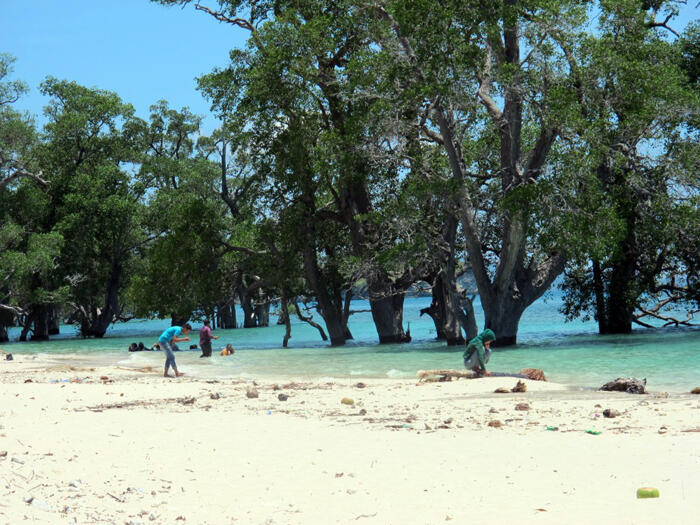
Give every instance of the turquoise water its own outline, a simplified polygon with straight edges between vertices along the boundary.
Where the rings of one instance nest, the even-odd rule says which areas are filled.
[[[413,341],[403,345],[378,345],[376,332],[369,312],[352,315],[349,325],[355,338],[344,347],[332,348],[322,341],[314,328],[295,319],[292,328],[292,337],[286,350],[281,347],[285,327],[273,325],[267,328],[215,330],[220,339],[214,342],[215,353],[228,342],[236,348],[235,356],[225,357],[216,354],[210,359],[199,359],[200,351],[182,351],[176,354],[179,368],[189,374],[204,377],[284,377],[296,379],[397,377],[414,378],[419,369],[462,368],[461,348],[449,347],[435,340],[434,324],[427,316],[419,317],[419,310],[429,305],[430,297],[406,298],[404,320],[409,324]],[[526,367],[542,368],[550,380],[588,388],[597,388],[606,382],[620,376],[647,377],[649,390],[683,392],[700,385],[700,329],[641,329],[628,336],[600,336],[593,321],[566,323],[557,310],[561,300],[556,298],[536,302],[522,317],[517,347],[495,350],[488,368],[493,371],[513,372]],[[139,320],[113,326],[104,339],[79,339],[73,326],[61,326],[62,334],[48,343],[11,343],[3,345],[5,350],[18,354],[60,355],[84,363],[129,366],[162,366],[164,356],[159,352],[126,352],[129,343],[141,341],[149,347],[169,324],[169,320]],[[353,301],[353,310],[364,310],[370,307],[366,301]],[[198,325],[194,324],[193,342],[198,342]],[[10,331],[11,340],[17,338],[19,330]],[[477,317],[481,309],[476,301]],[[484,321],[478,317],[480,327]]]

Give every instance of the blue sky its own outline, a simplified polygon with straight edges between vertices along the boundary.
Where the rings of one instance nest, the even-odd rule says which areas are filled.
[[[126,102],[133,104],[139,116],[147,119],[149,106],[161,99],[168,100],[171,107],[178,109],[186,106],[199,115],[209,115],[209,106],[195,88],[195,77],[228,63],[228,50],[244,45],[247,34],[245,30],[218,22],[209,15],[194,10],[192,6],[167,8],[146,0],[0,0],[0,50],[16,57],[13,79],[25,80],[32,91],[17,104],[19,108],[39,116],[47,101],[38,91],[39,84],[48,75],[115,92]],[[698,0],[690,0],[672,26],[680,31],[700,14]],[[205,120],[205,131],[209,131],[218,125],[211,116]]]
[[[46,76],[75,81],[86,86],[115,91],[124,101],[133,104],[139,116],[147,118],[149,106],[161,99],[168,100],[171,107],[179,109],[186,106],[199,115],[209,115],[209,106],[196,89],[195,77],[228,63],[228,52],[231,48],[244,45],[247,34],[245,30],[217,22],[214,18],[193,8],[165,7],[146,0],[0,0],[0,51],[13,55],[16,59],[12,80],[24,80],[32,90],[15,106],[39,116],[48,100],[38,92],[38,86]],[[204,126],[212,130],[217,124],[210,116]]]

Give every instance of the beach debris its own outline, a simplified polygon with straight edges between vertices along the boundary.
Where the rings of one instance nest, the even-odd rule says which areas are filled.
[[[527,388],[527,385],[522,381],[518,380],[518,381],[515,386],[511,390],[511,392],[526,392]]]
[[[287,394],[281,393],[279,394],[278,395],[278,400],[281,401],[287,401],[289,396]]]
[[[489,413],[499,413],[498,409],[497,409],[493,407],[491,407],[489,411]]]
[[[528,403],[522,402],[520,403],[519,403],[515,406],[515,410],[522,411],[526,411],[530,409],[530,405]]]
[[[359,415],[362,416],[366,415],[367,413],[366,409],[362,408],[359,412]]]
[[[453,420],[451,417],[447,419],[442,422],[446,425],[448,425],[452,424]],[[415,415],[414,418],[415,420]]]
[[[26,379],[25,378],[24,383],[31,383],[33,382],[32,379]]]
[[[659,492],[658,488],[650,487],[642,487],[637,489],[636,494],[637,499],[655,498],[659,498]]]
[[[601,431],[588,429],[588,430],[584,431],[588,434],[594,435],[598,435],[602,433]]]
[[[23,500],[25,503],[30,504],[33,502],[34,498],[32,495],[28,495],[24,497]]]
[[[366,384],[362,382],[359,382],[354,385],[357,388],[365,388],[366,386]]]
[[[52,511],[52,507],[51,506],[48,502],[41,500],[33,499],[31,503],[32,507],[33,507],[46,512],[50,512]]]
[[[250,399],[257,398],[259,397],[259,393],[257,389],[254,387],[247,387],[246,390],[246,397]]]
[[[546,426],[546,429],[544,430],[551,431],[557,431],[560,429],[556,426]]]
[[[661,426],[658,431],[659,434],[664,434],[668,432],[668,428],[665,426]]]
[[[524,368],[519,371],[519,373],[529,379],[539,381],[547,381],[546,377],[542,369],[536,368]]]
[[[495,388],[494,393],[510,393],[512,392],[508,389],[503,387],[500,387],[496,389]]]
[[[351,398],[345,397],[341,399],[341,404],[348,405],[354,405],[355,401]]]
[[[439,382],[450,381],[454,378],[473,378],[476,376],[473,372],[464,370],[442,369],[435,370],[418,370],[417,375],[419,382]]]
[[[599,390],[606,391],[620,391],[635,394],[646,394],[646,377],[642,380],[634,378],[618,378],[613,381],[607,383],[600,387]]]
[[[607,418],[613,418],[618,417],[620,414],[619,410],[607,408],[603,411],[603,416]]]
[[[217,400],[221,398],[221,394],[217,392],[218,393],[211,393],[210,395],[210,399],[215,400]]]
[[[489,427],[498,428],[502,427],[503,425],[501,421],[499,420],[490,420],[488,424]]]
[[[181,398],[177,401],[183,405],[193,405],[195,402],[195,398],[193,397],[183,397],[185,398]]]
[[[273,392],[274,391],[277,391],[281,389],[281,388],[278,384],[274,384],[272,387]]]
[[[690,391],[691,394],[700,394],[700,387],[697,387]]]
[[[7,451],[3,450],[4,451],[0,451],[0,458],[5,458],[7,455],[8,454]]]
[[[10,361],[14,360],[13,359],[13,355],[10,353],[6,353],[5,356],[5,360]]]
[[[17,458],[13,457],[10,461],[21,465],[25,464],[23,463],[25,462]]]

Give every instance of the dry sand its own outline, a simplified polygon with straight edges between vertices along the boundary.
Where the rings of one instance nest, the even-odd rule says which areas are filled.
[[[312,383],[289,379],[251,381],[193,378],[167,379],[158,371],[117,368],[77,368],[16,355],[14,361],[0,361],[0,523],[35,523],[314,524],[556,523],[675,524],[700,523],[700,395],[656,393],[641,395],[574,390],[558,384],[528,381],[526,393],[494,394],[494,388],[515,386],[516,378],[489,378],[420,384],[416,381],[367,379]],[[636,499],[637,487],[658,487],[660,499]],[[605,407],[621,412],[617,418],[602,417]],[[260,397],[248,399],[246,390],[256,388]],[[515,409],[520,402],[530,406],[527,410]],[[347,396],[354,404],[340,403]]]

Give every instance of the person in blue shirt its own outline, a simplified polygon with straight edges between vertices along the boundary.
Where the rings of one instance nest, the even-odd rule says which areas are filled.
[[[164,377],[170,377],[168,373],[170,367],[172,367],[176,377],[179,377],[185,374],[178,371],[176,366],[175,359],[171,345],[177,342],[191,341],[189,337],[179,337],[181,334],[185,336],[191,331],[191,326],[189,323],[185,323],[182,327],[178,326],[172,326],[163,332],[158,339],[158,343],[160,347],[165,353],[166,357],[164,373]]]

